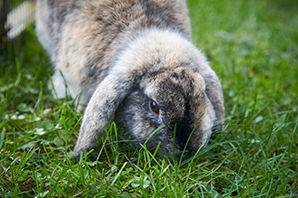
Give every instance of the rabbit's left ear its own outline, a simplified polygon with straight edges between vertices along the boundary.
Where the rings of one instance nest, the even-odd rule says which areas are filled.
[[[222,88],[220,81],[218,77],[215,73],[209,66],[205,66],[205,68],[200,70],[202,71],[199,73],[202,75],[205,81],[206,87],[206,93],[215,111],[216,115],[216,122],[213,124],[218,125],[225,123],[224,122],[224,102]]]
[[[82,124],[79,135],[76,145],[74,149],[74,155],[79,157],[81,152],[83,153],[92,149],[100,133],[105,127],[114,114],[119,105],[130,92],[135,84],[135,78],[124,78],[124,76],[118,77],[115,75],[108,75],[99,85],[90,100],[87,106],[83,119]]]

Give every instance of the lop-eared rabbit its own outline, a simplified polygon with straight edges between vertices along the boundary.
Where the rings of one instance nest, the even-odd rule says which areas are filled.
[[[87,104],[74,153],[77,156],[92,149],[99,135],[112,117],[118,123],[123,123],[125,129],[138,143],[144,143],[148,138],[147,147],[154,151],[160,141],[159,155],[175,152],[175,156],[179,157],[184,149],[184,158],[190,156],[202,148],[208,141],[214,127],[223,123],[224,115],[223,97],[221,85],[218,77],[208,64],[204,55],[191,42],[191,29],[185,0],[41,0],[37,0],[36,11],[36,31],[39,39],[47,51],[55,68],[55,72],[52,78],[55,89],[59,98],[63,98],[66,92],[64,78],[68,87],[69,92],[74,98],[81,94],[79,98],[80,108]],[[162,128],[149,137],[162,124]]]

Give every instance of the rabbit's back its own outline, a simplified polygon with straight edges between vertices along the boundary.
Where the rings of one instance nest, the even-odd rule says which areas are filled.
[[[138,31],[147,28],[155,27],[161,29],[172,29],[180,33],[191,41],[191,30],[185,0],[97,0],[90,1],[68,0],[56,0],[52,1],[42,0],[37,2],[37,33],[42,43],[50,55],[52,61],[57,70],[61,70],[67,81],[71,81],[75,84],[87,87],[92,90],[104,79],[107,74],[108,70],[114,62],[119,52],[124,48],[127,40],[133,38]]]

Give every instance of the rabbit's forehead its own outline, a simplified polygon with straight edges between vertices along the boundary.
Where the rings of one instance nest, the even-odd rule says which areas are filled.
[[[157,73],[153,76],[149,75],[143,78],[140,84],[140,86],[148,97],[156,101],[159,106],[160,106],[162,113],[167,119],[169,126],[173,122],[178,121],[186,116],[187,117],[191,117],[196,118],[199,110],[201,108],[204,106],[205,84],[203,78],[195,74],[191,73],[191,71],[186,69],[179,69],[172,71],[168,71]]]
[[[140,88],[143,89],[145,94],[155,100],[159,99],[160,95],[177,96],[180,94],[184,96],[184,98],[189,98],[201,95],[205,90],[205,82],[203,78],[200,74],[196,73],[189,69],[183,68],[179,68],[172,71],[159,71],[153,72],[144,76],[141,80],[140,84]]]

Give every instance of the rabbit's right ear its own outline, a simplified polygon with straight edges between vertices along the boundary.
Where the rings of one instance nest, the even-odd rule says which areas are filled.
[[[78,139],[76,145],[74,149],[74,155],[79,157],[81,152],[86,153],[84,152],[88,151],[92,149],[100,133],[105,127],[114,114],[116,110],[125,97],[130,93],[133,88],[135,84],[135,78],[125,78],[124,76],[108,75],[99,85],[90,100],[88,104],[84,115],[83,120]]]

